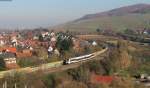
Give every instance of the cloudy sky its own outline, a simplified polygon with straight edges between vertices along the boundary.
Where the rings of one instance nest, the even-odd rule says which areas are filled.
[[[150,4],[150,0],[16,0],[8,1],[0,0],[0,28],[26,28],[43,27],[47,27],[59,24],[79,18],[86,14],[88,14],[100,12],[105,11],[119,7],[129,5],[140,3],[143,3]]]

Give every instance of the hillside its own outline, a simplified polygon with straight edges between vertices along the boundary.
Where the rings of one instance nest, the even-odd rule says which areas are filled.
[[[98,17],[111,16],[121,16],[131,14],[142,14],[149,13],[150,11],[150,5],[146,4],[137,4],[135,5],[127,6],[115,9],[105,12],[98,13],[94,14],[85,15],[85,16],[77,20],[78,21],[82,20],[93,19]]]
[[[93,14],[86,15],[81,18],[80,18],[76,20],[65,24],[60,26],[56,27],[56,29],[65,29],[75,31],[94,31],[98,28],[105,29],[109,29],[116,30],[120,31],[127,28],[134,29],[141,29],[150,25],[150,5],[148,4],[137,4],[135,5],[127,6],[119,8],[104,12]]]

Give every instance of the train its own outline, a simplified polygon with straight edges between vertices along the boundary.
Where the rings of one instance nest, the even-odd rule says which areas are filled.
[[[90,59],[93,55],[94,57],[94,53],[92,54],[90,54],[77,57],[67,59],[63,61],[63,64],[66,65],[68,64],[80,62],[86,60]]]
[[[108,51],[108,48],[107,47],[103,47],[103,50],[90,54],[85,55],[77,57],[67,59],[63,60],[63,65],[65,65],[79,62],[83,61],[88,60],[97,55],[98,54],[104,53],[107,49]]]

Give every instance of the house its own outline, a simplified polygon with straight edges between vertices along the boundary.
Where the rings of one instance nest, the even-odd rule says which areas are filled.
[[[60,56],[60,53],[58,49],[55,49],[54,52],[55,55]]]
[[[35,42],[33,40],[27,39],[28,40],[24,40],[23,43],[25,46],[34,45]]]
[[[49,42],[37,42],[37,44],[41,46],[48,47],[49,46]]]
[[[47,36],[50,36],[49,32],[42,32],[41,34],[43,38]]]
[[[39,40],[39,37],[38,36],[34,36],[33,39],[34,40]]]
[[[18,58],[31,57],[32,55],[32,51],[29,49],[25,49],[20,52],[17,52],[16,55],[17,59]]]
[[[15,54],[9,53],[5,53],[4,56],[5,67],[8,69],[15,69],[19,68],[19,67],[16,61]]]
[[[33,51],[33,47],[30,46],[29,49],[31,51]]]
[[[149,35],[149,34],[148,30],[144,30],[143,33],[143,34],[148,35]]]
[[[1,46],[0,51],[10,52],[11,53],[16,53],[17,51],[18,50],[14,47],[2,47]]]
[[[73,44],[73,49],[76,51],[80,51],[85,47],[89,47],[91,45],[88,41],[84,40],[77,38],[79,39],[75,38],[72,38]]]
[[[92,44],[93,46],[97,46],[97,42],[95,41],[93,41]]]
[[[5,37],[1,35],[0,36],[0,46],[4,46],[6,43],[6,39],[7,41],[6,37]]]
[[[14,47],[18,45],[18,43],[16,38],[13,38],[11,42],[12,43],[12,47],[13,45]]]
[[[82,47],[86,46],[90,46],[91,45],[89,41],[83,40],[80,41],[80,46]]]
[[[9,35],[11,39],[11,43],[13,47],[14,45],[14,47],[18,45],[18,39],[17,41],[19,33],[18,32],[14,32],[10,34]]]
[[[14,55],[17,51],[18,50],[14,47],[5,47],[3,48],[2,49],[2,50],[8,53],[13,53]]]
[[[52,54],[53,50],[54,50],[52,46],[49,46],[48,51],[48,56],[50,56]]]
[[[0,40],[0,46],[4,46],[5,44],[6,43],[2,40]]]
[[[52,52],[53,51],[53,47],[50,46],[48,49],[48,52]]]
[[[32,40],[28,39],[26,40],[21,40],[18,42],[18,46],[19,45],[23,47],[27,47],[29,46],[36,47],[38,45],[38,41],[36,40]]]
[[[53,33],[52,31],[50,34],[51,37],[54,37],[55,35],[54,31]]]
[[[52,37],[50,43],[50,44],[54,49],[56,45],[56,43],[57,41],[55,37]]]
[[[73,44],[73,49],[77,51],[81,50],[80,49],[80,41],[74,38],[72,38]]]

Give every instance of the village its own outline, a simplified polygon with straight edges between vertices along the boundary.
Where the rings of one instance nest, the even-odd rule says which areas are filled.
[[[1,8],[0,17],[0,88],[150,88],[150,1],[146,0],[77,0],[0,0],[0,10]]]

